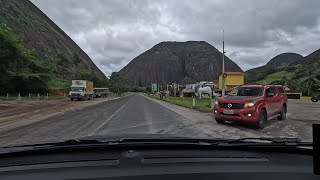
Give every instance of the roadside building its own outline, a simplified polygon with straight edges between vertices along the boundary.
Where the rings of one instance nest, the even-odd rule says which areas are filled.
[[[222,89],[222,81],[223,75],[225,78],[225,89],[226,91],[230,91],[233,88],[240,85],[244,84],[244,73],[240,72],[226,72],[223,74],[221,73],[220,72],[218,81],[219,87],[218,89],[221,91]]]

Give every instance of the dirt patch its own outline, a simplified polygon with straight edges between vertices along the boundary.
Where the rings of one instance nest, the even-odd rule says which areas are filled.
[[[109,97],[105,98],[96,98],[92,100],[84,101],[72,101],[67,99],[61,100],[46,100],[24,101],[4,101],[0,102],[0,131],[10,129],[36,122],[70,111],[75,110],[79,110],[88,106],[104,102],[110,100],[119,98],[117,97]]]

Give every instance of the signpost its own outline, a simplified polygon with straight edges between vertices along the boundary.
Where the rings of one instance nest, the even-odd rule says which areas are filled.
[[[157,92],[157,83],[152,83],[151,86],[151,90],[153,93]]]

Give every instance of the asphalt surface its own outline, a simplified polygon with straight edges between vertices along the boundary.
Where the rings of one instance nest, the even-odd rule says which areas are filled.
[[[0,132],[0,142],[1,146],[7,146],[21,144],[30,144],[65,140],[70,139],[87,136],[134,134],[172,134],[179,135],[179,134],[192,136],[202,134],[201,129],[189,128],[176,128],[183,126],[186,118],[167,108],[141,95],[136,94],[130,96],[108,101],[82,109],[55,116],[44,120],[8,130],[4,130]]]
[[[78,103],[73,102],[68,105],[69,111],[61,112],[51,117],[39,119],[32,121],[26,119],[34,119],[33,116],[25,119],[7,116],[10,119],[15,118],[15,120],[10,120],[10,126],[6,124],[7,118],[0,126],[0,146],[5,146],[53,142],[89,136],[125,136],[153,134],[160,134],[178,137],[199,137],[222,138],[266,137],[299,137],[306,141],[312,140],[312,123],[319,123],[320,110],[320,104],[311,103],[306,101],[292,100],[289,101],[287,120],[280,121],[275,118],[269,120],[267,126],[261,130],[257,130],[249,126],[234,123],[220,124],[216,123],[211,113],[203,113],[191,109],[185,108],[138,94],[135,94],[121,98],[101,101],[88,106],[79,108],[70,107]],[[36,113],[43,111],[42,109],[33,108],[32,111]],[[64,105],[61,109],[67,109]]]

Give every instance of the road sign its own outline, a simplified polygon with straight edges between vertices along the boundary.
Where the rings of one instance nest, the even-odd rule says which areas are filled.
[[[157,84],[156,83],[152,83],[151,86],[151,91],[153,92],[157,92]]]

